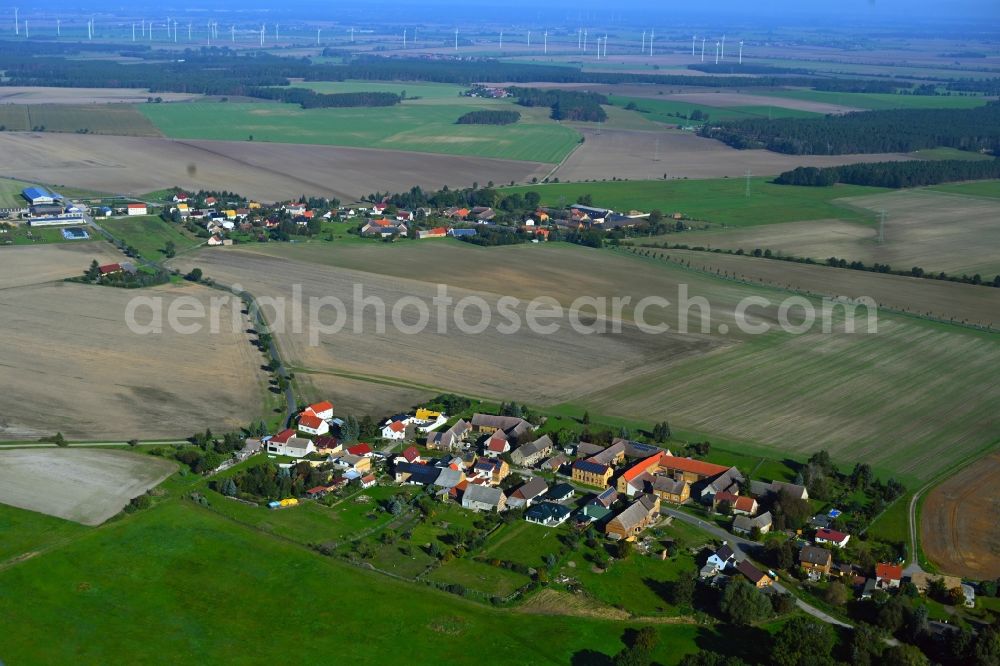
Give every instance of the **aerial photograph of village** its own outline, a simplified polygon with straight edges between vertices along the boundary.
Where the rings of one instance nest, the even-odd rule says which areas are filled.
[[[0,5],[0,666],[274,664],[661,666],[1000,666],[1000,4],[995,0],[848,0],[676,3],[663,0],[342,0],[32,3],[15,0]]]

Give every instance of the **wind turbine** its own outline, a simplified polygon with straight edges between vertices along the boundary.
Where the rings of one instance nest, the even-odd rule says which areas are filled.
[[[739,57],[738,64],[742,65],[742,55],[743,45],[744,43],[742,39],[739,43]]]
[[[655,35],[655,31],[651,29],[650,33],[649,48],[649,56],[652,57],[653,55],[653,43]]]
[[[603,55],[606,60],[607,57],[607,47],[608,37],[606,33],[604,36],[604,51]]]
[[[134,23],[131,24],[132,32],[132,42],[135,42],[136,40],[135,27]]]
[[[721,44],[721,59],[724,60],[725,48],[725,37],[726,39],[725,33],[722,37]]]
[[[583,30],[582,29],[578,29],[578,50],[582,49]]]
[[[645,53],[645,43],[646,31],[642,31],[642,40],[641,53]]]
[[[407,29],[404,28],[403,37],[403,48],[405,51],[407,44]]]
[[[717,41],[715,47],[716,47],[715,58],[715,64],[718,65],[719,63],[719,51],[720,43],[721,42]]]
[[[692,35],[692,57],[696,56],[695,55],[696,37],[696,36]]]
[[[188,41],[190,42],[192,39],[192,23],[188,22]]]
[[[15,19],[15,32],[16,36],[19,36],[19,9],[15,7],[14,9]]]
[[[588,31],[584,28],[583,35],[583,49],[585,53],[587,50],[588,35]]]
[[[547,56],[547,39],[548,33],[546,29],[543,36],[544,40],[544,49],[543,53]]]
[[[279,25],[277,22],[275,25],[275,41],[276,45],[279,40]]]
[[[318,46],[320,45],[320,41],[321,29],[317,29],[316,44]]]
[[[56,22],[57,32],[57,37],[61,37],[61,20],[57,18]]]
[[[706,38],[703,37],[701,51],[701,62],[704,62],[705,56],[705,52]]]
[[[458,38],[459,32],[457,28],[456,27],[455,33],[454,51],[458,51]]]
[[[177,22],[175,19],[173,22],[173,31],[174,43],[177,43],[178,39],[177,32]]]
[[[25,38],[29,38],[28,20],[26,19],[24,22],[25,34]]]
[[[527,33],[527,48],[530,49],[531,43],[531,33],[530,29]]]
[[[499,49],[502,53],[503,47],[503,32],[501,29],[499,36]]]
[[[350,38],[351,43],[354,43],[355,39],[354,38],[355,29],[353,26],[351,29],[350,35],[351,33],[351,40]]]
[[[265,29],[266,25],[262,24],[260,32],[260,46],[263,47],[264,45],[265,33]]]

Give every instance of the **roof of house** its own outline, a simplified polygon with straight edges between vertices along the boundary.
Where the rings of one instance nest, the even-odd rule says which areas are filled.
[[[612,443],[613,444],[594,455],[590,459],[597,463],[610,465],[617,458],[625,453],[628,445],[627,440],[617,439]]]
[[[146,204],[140,203],[129,203],[128,205],[127,203],[127,208],[132,209],[137,209],[141,208],[143,209],[147,208]]]
[[[682,479],[675,479],[661,475],[655,475],[652,486],[654,490],[675,495],[679,495],[683,492],[687,482]]]
[[[576,448],[577,455],[584,457],[589,457],[594,455],[603,451],[606,447],[600,445],[587,442],[580,442]]]
[[[734,530],[740,530],[750,532],[755,527],[762,529],[766,526],[772,525],[772,517],[770,512],[769,511],[752,518],[748,516],[741,515],[734,518],[733,525]]]
[[[332,403],[328,401],[324,401],[315,403],[308,406],[307,409],[317,414],[326,411],[332,411],[333,407]]]
[[[120,271],[122,268],[121,264],[117,263],[108,264],[99,266],[99,273],[102,275]]]
[[[285,447],[289,448],[307,450],[312,444],[311,440],[294,436],[284,443]]]
[[[629,469],[623,474],[623,478],[628,482],[634,481],[639,476],[644,473],[648,472],[651,467],[659,463],[662,456],[662,454],[658,453],[641,461]]]
[[[767,575],[758,569],[748,560],[745,559],[737,563],[736,567],[738,571],[754,584],[767,577]]]
[[[463,497],[463,501],[484,503],[489,505],[498,506],[504,497],[503,492],[498,488],[487,486],[474,484],[470,484],[466,490]]]
[[[471,422],[474,427],[486,427],[495,428],[506,431],[517,427],[527,422],[520,418],[515,417],[485,414],[477,413],[473,415]]]
[[[520,499],[529,500],[534,498],[544,493],[548,490],[547,484],[543,478],[539,477],[533,477],[519,488],[511,495]]]
[[[620,524],[625,530],[629,530],[641,524],[649,515],[655,505],[655,497],[648,495],[642,495],[628,507],[617,515],[612,521]]]
[[[560,467],[568,462],[568,460],[564,454],[558,454],[545,460],[542,464],[547,467],[556,468]]]
[[[590,459],[586,460],[578,460],[573,464],[573,468],[581,470],[581,471],[593,474],[602,475],[606,474],[610,469],[608,466],[600,463],[594,462]]]
[[[294,429],[285,429],[272,437],[270,441],[275,443],[282,444],[286,443],[290,439],[295,436],[296,432]]]
[[[564,520],[571,514],[571,510],[567,507],[555,503],[547,502],[542,502],[533,505],[526,510],[525,517],[540,522],[548,522],[555,521],[560,522]]]
[[[336,437],[328,436],[319,436],[314,441],[315,446],[320,449],[337,448],[339,441]]]
[[[395,467],[395,474],[409,474],[409,481],[413,483],[418,483],[428,485],[436,482],[443,470],[439,468],[419,463],[407,463],[398,463]]]
[[[407,426],[401,421],[393,421],[393,422],[387,426],[391,431],[396,432],[404,432]]]
[[[536,440],[521,447],[517,451],[521,457],[526,457],[538,454],[552,448],[553,444],[551,439],[548,435],[544,435]]]
[[[362,477],[362,482],[366,484],[373,482],[377,479],[374,473],[369,474]]]
[[[695,474],[706,477],[712,477],[727,472],[730,468],[723,466],[694,459],[668,455],[663,455],[660,459],[660,466],[666,468]]]
[[[363,456],[372,453],[372,449],[370,445],[366,443],[361,443],[348,448],[347,451],[349,454],[357,456]]]
[[[827,528],[820,528],[816,534],[816,539],[821,539],[837,543],[841,543],[849,536],[845,533]]]
[[[465,480],[464,473],[460,470],[449,467],[443,468],[436,468],[441,470],[434,482],[436,485],[446,488],[452,488],[457,486]]]
[[[311,429],[318,429],[324,424],[323,420],[313,414],[308,413],[304,413],[299,416],[298,423],[299,426]]]
[[[415,446],[411,446],[402,451],[401,456],[408,462],[413,462],[420,457],[420,452]]]
[[[489,440],[487,446],[488,450],[498,453],[502,453],[509,448],[509,443],[505,434],[501,431],[497,431]]]
[[[573,486],[567,483],[559,483],[551,488],[546,495],[553,499],[559,499],[573,494],[575,490]]]
[[[831,551],[819,547],[806,545],[802,547],[799,553],[799,562],[822,566],[830,565],[832,558]]]
[[[607,507],[611,506],[618,498],[617,490],[613,487],[609,487],[592,499],[590,503],[596,503],[602,506]]]
[[[481,471],[492,473],[499,469],[502,465],[501,461],[499,460],[488,458],[481,458],[476,461],[474,465],[474,469]]]
[[[735,558],[735,553],[729,545],[726,543],[714,553],[720,559],[724,561]]]
[[[881,579],[898,580],[902,580],[903,570],[901,566],[887,563],[878,563],[876,566],[876,578]]]

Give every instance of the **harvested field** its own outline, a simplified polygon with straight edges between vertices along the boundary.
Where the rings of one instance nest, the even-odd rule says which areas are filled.
[[[688,334],[677,334],[677,309],[647,311],[647,323],[670,323],[669,334],[637,335],[626,325],[624,335],[584,336],[565,330],[554,336],[481,334],[440,336],[436,332],[354,335],[344,332],[316,347],[305,345],[305,334],[277,336],[291,364],[370,381],[461,392],[484,398],[508,399],[516,395],[528,403],[546,407],[561,402],[603,414],[648,422],[667,417],[673,425],[743,442],[755,455],[808,454],[825,447],[837,461],[868,460],[878,471],[911,480],[929,478],[955,457],[977,451],[1000,436],[1000,425],[994,406],[1000,399],[994,368],[1000,363],[1000,336],[904,317],[881,314],[877,334],[866,334],[863,318],[854,334],[844,333],[838,308],[828,335],[818,326],[800,336],[776,329],[778,305],[788,293],[723,281],[655,260],[561,244],[480,248],[453,242],[418,241],[389,246],[379,243],[276,245],[198,253],[175,262],[182,270],[197,265],[219,281],[237,282],[262,295],[289,295],[292,283],[303,283],[303,296],[322,294],[342,296],[354,280],[365,285],[365,294],[429,296],[436,282],[450,285],[453,298],[469,292],[485,294],[490,303],[500,292],[526,300],[543,293],[568,306],[577,296],[631,296],[633,306],[642,296],[657,295],[678,303],[680,285],[687,285],[689,297],[703,296],[711,303],[706,334],[697,315]],[[732,313],[741,300],[751,295],[769,298],[770,306],[750,308],[752,322],[772,325],[768,333],[754,336],[738,330]],[[636,313],[626,306],[621,319],[630,324]]]
[[[770,106],[824,114],[839,114],[862,110],[861,108],[841,104],[803,99],[785,98],[726,91],[717,92],[695,92],[674,94],[664,98],[671,101],[677,101],[723,108],[747,106],[758,107],[766,107]]]
[[[204,188],[238,192],[264,201],[277,201],[305,195],[333,196],[352,201],[373,191],[406,191],[416,184],[428,190],[444,186],[468,186],[475,182],[524,182],[548,172],[548,166],[529,162],[364,149],[249,142],[185,141],[155,138],[66,135],[0,132],[0,153],[6,157],[0,167],[0,175],[104,191],[138,194],[176,186],[196,190]]]
[[[606,130],[589,128],[580,130],[586,141],[565,160],[553,175],[563,181],[597,180],[609,179],[613,175],[620,179],[633,180],[667,178],[698,178],[743,177],[748,169],[756,176],[777,174],[799,166],[831,166],[854,163],[905,160],[913,157],[900,153],[886,154],[820,156],[785,155],[764,150],[736,150],[720,142],[684,132],[650,132],[630,130]]]
[[[189,101],[201,97],[197,94],[163,92],[151,93],[145,89],[33,87],[22,86],[0,87],[0,104],[68,104],[73,105],[123,103],[146,103],[148,97],[159,97],[165,102]]]
[[[102,105],[18,104],[16,105],[0,105],[0,123],[9,131],[38,131],[62,133],[79,133],[124,136],[161,136],[159,130],[142,114],[130,105]]]
[[[123,260],[123,255],[107,243],[97,241],[74,244],[51,244],[27,247],[20,246],[0,249],[0,290],[6,290],[11,288],[44,283],[81,275],[89,266],[92,260],[97,260],[99,264],[111,263]]]
[[[371,263],[361,270],[284,260],[251,251],[200,252],[172,262],[183,270],[196,265],[221,283],[242,285],[259,297],[291,297],[293,285],[301,285],[303,302],[313,297],[336,296],[345,303],[349,322],[343,333],[320,335],[315,346],[309,339],[310,326],[304,324],[302,333],[291,332],[277,336],[285,359],[301,378],[301,370],[337,374],[382,385],[395,384],[415,396],[450,390],[477,397],[501,400],[516,397],[539,405],[574,399],[596,388],[617,382],[621,375],[650,367],[662,367],[688,355],[706,352],[724,343],[697,336],[648,336],[627,325],[621,335],[578,335],[566,326],[553,336],[530,332],[525,325],[517,335],[503,334],[497,329],[496,289],[503,284],[506,293],[538,295],[549,292],[543,268],[524,273],[540,253],[517,251],[504,253],[515,265],[463,279],[459,270],[476,271],[479,261],[486,261],[491,253],[451,245],[445,252],[452,269],[442,269],[439,280],[451,284],[450,293],[455,300],[477,294],[490,303],[496,322],[480,334],[466,334],[457,329],[449,307],[448,332],[440,333],[435,322],[418,334],[406,334],[388,322],[383,333],[376,328],[375,307],[367,307],[358,323],[361,333],[354,333],[355,285],[363,285],[365,298],[377,297],[387,304],[387,312],[403,297],[419,297],[429,306],[436,293],[437,277],[414,269],[413,261],[425,254],[407,252],[411,247],[389,249],[414,275],[385,276],[371,272]],[[372,404],[371,398],[344,389],[339,390],[350,409],[359,411]],[[308,375],[316,387],[334,391],[336,376],[323,383],[319,375]],[[404,322],[411,326],[418,320],[413,308],[405,313]],[[470,323],[479,321],[478,309],[465,315]],[[332,322],[335,314],[327,309],[321,321]],[[324,249],[336,259],[338,252],[328,245]],[[571,289],[557,295],[572,300]],[[599,367],[594,367],[593,358],[603,359]],[[524,304],[516,309],[524,320]],[[440,354],[428,354],[429,349],[441,350]],[[383,405],[374,416],[388,411]],[[355,261],[361,254],[351,253]]]
[[[407,411],[441,392],[392,383],[353,378],[349,376],[306,371],[295,369],[296,394],[300,399],[312,402],[323,400],[329,400],[339,407],[345,404],[358,414],[380,415]]]
[[[945,573],[975,580],[988,580],[1000,577],[1000,535],[997,531],[995,517],[1000,509],[1000,498],[996,491],[1000,481],[1000,451],[994,453],[968,466],[936,487],[928,494],[921,511],[921,545],[925,555]]]
[[[732,249],[765,248],[795,256],[824,260],[830,256],[861,261],[867,264],[883,263],[904,271],[916,265],[929,272],[944,272],[956,275],[981,273],[987,280],[1000,273],[1000,254],[995,250],[1000,244],[1000,201],[921,189],[896,191],[866,196],[837,199],[834,203],[863,211],[872,222],[867,226],[836,220],[823,220],[759,226],[753,228],[687,233],[682,236],[671,236],[667,241]],[[880,210],[886,210],[885,242],[879,245],[876,221]]]
[[[194,297],[207,309],[209,298],[219,293],[191,285],[128,290],[61,282],[0,289],[0,334],[5,342],[0,348],[0,364],[11,377],[17,377],[16,389],[0,393],[0,440],[28,440],[53,435],[58,429],[70,440],[119,440],[185,436],[208,427],[220,431],[234,429],[260,417],[266,377],[260,369],[261,357],[242,331],[249,325],[243,316],[237,334],[223,326],[221,333],[211,334],[207,328],[190,336],[171,332],[165,317],[163,335],[137,335],[126,327],[125,312],[130,298],[157,297],[164,299],[164,312],[179,295]],[[146,324],[151,316],[147,310],[136,317]],[[229,322],[230,309],[223,307],[222,322]],[[7,275],[9,264],[4,263],[0,275]]]
[[[870,297],[881,307],[918,315],[1000,328],[1000,289],[956,283],[858,271],[751,257],[696,251],[668,249],[654,251],[656,255],[677,263],[683,263],[693,269],[760,284],[836,298],[843,297],[849,298]]]
[[[0,503],[6,504],[92,526],[101,524],[122,510],[128,502],[161,482],[176,470],[176,464],[160,458],[122,451],[106,451],[90,449],[15,449],[0,451]]]

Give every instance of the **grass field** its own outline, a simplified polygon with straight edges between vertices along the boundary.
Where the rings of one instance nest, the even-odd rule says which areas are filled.
[[[919,150],[912,153],[917,158],[928,160],[950,160],[973,161],[988,161],[994,158],[990,155],[951,148],[940,147],[929,149]]]
[[[973,196],[996,198],[1000,198],[1000,180],[989,180],[985,181],[980,181],[946,184],[932,186],[927,189],[936,191]]]
[[[816,118],[822,115],[807,111],[784,108],[779,106],[772,107],[750,106],[720,107],[668,99],[664,100],[613,95],[608,98],[613,105],[623,108],[630,104],[635,104],[635,112],[650,120],[662,123],[688,125],[702,125],[704,120],[698,121],[688,120],[692,112],[698,110],[708,115],[707,121],[723,121],[766,118]],[[685,118],[677,117],[678,112]]]
[[[73,132],[133,136],[161,136],[153,123],[134,106],[121,104],[108,105],[20,104],[0,104],[0,125],[9,131],[31,131],[37,128],[50,132]]]
[[[836,218],[860,222],[873,220],[872,215],[838,205],[835,199],[884,192],[881,188],[846,185],[822,188],[776,185],[763,178],[750,178],[750,197],[746,196],[746,179],[721,179],[666,181],[633,181],[551,184],[510,188],[518,192],[536,191],[541,195],[542,203],[555,206],[574,203],[583,195],[591,194],[595,206],[604,206],[618,211],[639,210],[647,212],[657,208],[668,215],[678,211],[690,218],[729,226],[744,227],[792,221]]]
[[[38,553],[66,542],[86,532],[89,529],[80,524],[0,503],[0,571],[14,561],[34,556]]]
[[[27,206],[27,202],[23,197],[21,193],[23,189],[33,184],[11,179],[4,178],[0,180],[0,208],[19,208]]]
[[[934,109],[967,109],[985,105],[989,98],[973,96],[933,96],[903,95],[884,93],[845,93],[810,90],[779,90],[781,91],[760,92],[759,94],[809,101],[821,102],[870,110],[921,108]]]
[[[424,100],[430,101],[446,99],[456,101],[466,101],[471,98],[460,98],[460,93],[469,88],[465,86],[437,83],[409,81],[405,82],[377,81],[345,81],[341,82],[296,82],[293,87],[310,89],[318,93],[327,94],[358,92],[389,92],[397,94],[405,94],[406,99],[412,102]]]
[[[164,249],[168,241],[174,242],[177,253],[202,245],[205,241],[193,236],[179,226],[165,221],[157,216],[137,216],[133,217],[110,218],[102,220],[98,223],[115,236],[138,250],[141,255],[152,261],[161,261],[164,257]]]
[[[154,105],[143,105],[139,108],[164,134],[172,138],[247,141],[252,136],[254,141],[315,144],[414,151],[552,163],[558,162],[580,142],[578,132],[548,119],[543,113],[517,107],[508,101],[460,98],[454,97],[429,96],[423,99],[408,101],[393,107],[304,110],[293,104],[269,103]],[[455,120],[472,109],[519,109],[523,117],[517,124],[508,126],[456,125]],[[442,86],[431,86],[430,91],[442,94]],[[420,87],[406,85],[408,94]],[[326,87],[341,84],[318,84]]]
[[[344,565],[284,541],[245,528],[186,501],[172,498],[148,510],[81,535],[74,542],[0,571],[0,613],[31,625],[33,631],[0,633],[0,651],[9,663],[111,664],[127,653],[133,661],[151,664],[232,663],[237,653],[242,664],[270,664],[283,661],[293,652],[301,663],[321,663],[332,653],[353,663],[394,662],[399,656],[399,634],[378,627],[408,627],[406,662],[416,665],[465,662],[472,641],[498,663],[567,664],[576,651],[594,650],[611,655],[621,649],[625,623],[520,613],[493,609],[426,588],[406,584]],[[689,625],[656,625],[662,640],[654,658],[665,664],[676,664],[684,655],[719,640],[714,631]],[[279,625],[297,630],[278,630]]]
[[[427,579],[446,584],[459,584],[489,595],[497,595],[506,597],[525,585],[532,580],[527,576],[519,573],[466,558],[453,560],[437,568],[428,575]]]

